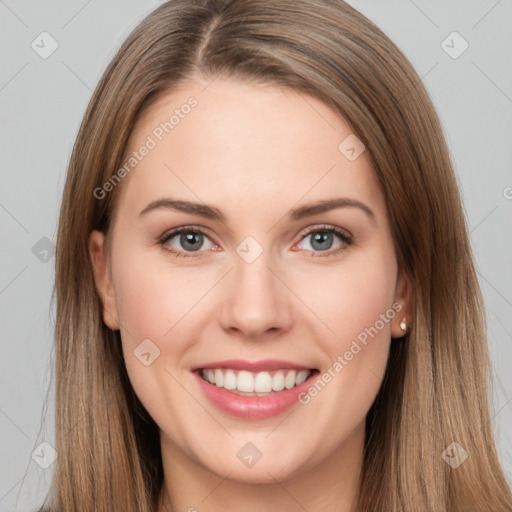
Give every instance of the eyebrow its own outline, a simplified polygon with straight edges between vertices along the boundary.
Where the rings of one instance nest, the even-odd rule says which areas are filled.
[[[288,212],[287,216],[289,220],[298,220],[339,208],[357,208],[364,212],[374,223],[375,221],[375,214],[367,205],[358,200],[347,198],[335,198],[320,201],[293,209]],[[196,215],[225,223],[226,219],[225,215],[217,208],[203,203],[197,203],[188,201],[174,200],[165,198],[154,201],[149,204],[140,212],[139,217],[152,211],[160,209],[170,209]]]

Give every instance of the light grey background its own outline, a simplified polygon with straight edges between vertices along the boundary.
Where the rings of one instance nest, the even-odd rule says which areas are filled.
[[[155,0],[74,0],[68,1],[0,0],[0,226],[1,230],[0,275],[1,352],[0,365],[0,511],[32,511],[41,503],[51,475],[51,466],[45,470],[36,463],[40,442],[53,443],[53,390],[51,383],[53,312],[50,302],[54,273],[52,247],[55,237],[59,204],[69,156],[84,110],[103,69],[129,31],[160,2]],[[349,0],[352,4],[382,28],[410,58],[431,94],[440,115],[459,178],[479,275],[487,309],[492,362],[495,373],[493,397],[493,426],[498,439],[500,455],[510,482],[512,477],[512,373],[509,366],[512,361],[512,48],[510,41],[512,0],[447,1],[443,0]],[[41,46],[39,35],[46,30],[58,44],[58,49],[45,60],[30,47],[33,40]],[[455,60],[444,49],[454,54],[463,48],[464,40],[450,35],[456,30],[470,46]],[[44,49],[50,49],[50,40],[45,38]],[[43,404],[49,409],[44,417]]]

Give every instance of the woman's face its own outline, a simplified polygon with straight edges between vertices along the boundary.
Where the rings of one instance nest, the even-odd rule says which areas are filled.
[[[352,461],[356,469],[363,447],[365,417],[382,383],[391,339],[403,335],[398,323],[407,315],[406,280],[399,276],[384,196],[364,150],[345,122],[320,101],[288,89],[255,85],[219,78],[209,84],[201,80],[184,83],[145,112],[132,135],[125,159],[133,158],[122,182],[108,247],[99,231],[91,233],[90,248],[98,290],[103,298],[105,323],[120,331],[127,370],[136,393],[160,428],[163,454],[218,475],[249,482],[267,482],[292,476],[330,460]]]

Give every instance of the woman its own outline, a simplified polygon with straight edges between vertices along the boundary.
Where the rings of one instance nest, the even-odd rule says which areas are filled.
[[[290,1],[268,0],[203,1],[173,0],[156,9],[130,35],[102,77],[86,113],[72,154],[61,211],[56,258],[57,461],[48,506],[52,511],[109,510],[138,511],[215,510],[460,511],[511,511],[512,499],[495,451],[487,399],[488,362],[481,300],[456,183],[440,125],[426,91],[406,58],[380,30],[350,6],[338,0]]]

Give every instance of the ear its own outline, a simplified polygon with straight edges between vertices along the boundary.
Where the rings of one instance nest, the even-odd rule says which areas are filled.
[[[406,335],[410,330],[412,322],[412,286],[410,278],[405,272],[399,271],[397,279],[393,304],[399,303],[401,309],[395,308],[396,314],[392,321],[391,336],[394,338],[400,338]],[[402,328],[404,319],[406,327],[404,331]]]
[[[93,270],[96,288],[101,299],[103,308],[103,318],[104,322],[110,329],[115,330],[119,329],[119,323],[116,303],[109,262],[108,261],[105,240],[105,234],[95,230],[89,236],[89,252]]]

